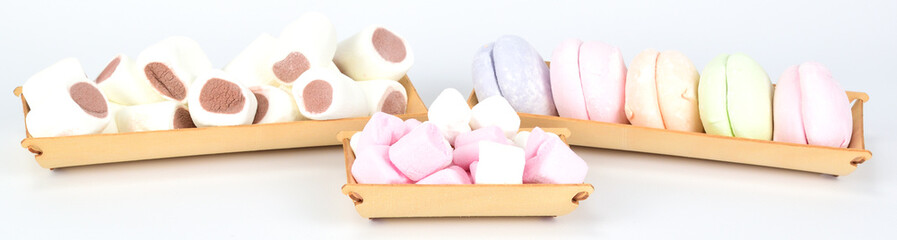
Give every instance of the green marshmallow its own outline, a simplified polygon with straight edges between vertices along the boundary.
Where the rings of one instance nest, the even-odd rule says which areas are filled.
[[[705,131],[709,134],[740,137],[763,140],[771,140],[773,127],[772,108],[773,87],[767,74],[758,63],[746,55],[742,54],[721,54],[709,62],[702,72],[698,87],[699,111]]]

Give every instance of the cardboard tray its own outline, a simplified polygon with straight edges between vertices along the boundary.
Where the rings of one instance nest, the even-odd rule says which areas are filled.
[[[848,98],[852,102],[853,132],[848,148],[839,148],[721,136],[699,133],[659,129],[622,124],[523,113],[519,113],[522,128],[538,126],[542,127],[569,128],[573,134],[567,139],[570,145],[641,152],[713,160],[795,170],[828,174],[836,176],[847,175],[854,171],[858,165],[870,159],[872,153],[864,148],[863,105],[868,99],[867,93],[846,91]],[[473,90],[468,100],[468,105],[473,106],[479,103]]]
[[[587,199],[594,190],[592,184],[468,184],[446,185],[388,184],[358,184],[350,172],[355,156],[349,144],[350,138],[355,131],[339,133],[337,138],[342,141],[345,156],[347,183],[342,188],[342,192],[352,200],[358,213],[364,218],[441,217],[523,216],[558,216],[568,214],[578,207],[580,201]],[[547,132],[557,133],[565,142],[570,133],[569,129],[555,128],[542,128]]]
[[[265,150],[336,145],[341,144],[333,138],[339,131],[354,130],[361,130],[370,117],[318,121],[314,120],[267,124],[154,131],[110,134],[99,134],[59,137],[34,138],[28,133],[26,125],[26,137],[20,144],[36,155],[35,159],[41,167],[50,169],[64,167],[187,156]],[[427,109],[408,77],[404,76],[399,82],[405,87],[408,96],[407,115],[426,113]],[[23,111],[26,116],[30,110],[27,101],[21,93],[21,87],[17,87],[14,92],[22,101]]]

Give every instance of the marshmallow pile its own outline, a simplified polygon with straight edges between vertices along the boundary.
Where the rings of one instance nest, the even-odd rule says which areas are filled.
[[[557,135],[545,132],[537,127],[531,132],[519,131],[520,119],[508,101],[500,96],[488,98],[471,109],[467,105],[461,93],[454,89],[445,89],[431,105],[428,116],[429,121],[423,122],[413,119],[403,121],[399,118],[385,113],[375,113],[362,131],[351,137],[350,144],[356,158],[351,167],[352,175],[359,184],[512,184],[531,183],[558,184],[575,184],[583,182],[588,168],[585,162],[570,149]]]
[[[779,87],[774,88],[766,72],[759,63],[744,54],[721,54],[706,65],[700,74],[689,58],[679,51],[644,50],[635,56],[627,67],[618,48],[601,42],[570,39],[561,42],[551,55],[551,68],[547,67],[537,50],[519,36],[504,36],[480,49],[475,55],[472,66],[474,90],[480,103],[494,96],[504,96],[518,112],[615,123],[688,132],[702,132],[717,135],[845,148],[850,142],[852,131],[851,107],[844,90],[834,79],[826,68],[817,63],[805,63],[788,69],[779,80]]]
[[[32,110],[26,117],[27,128],[33,137],[50,137],[89,134],[165,130],[184,128],[244,125],[295,121],[308,119],[322,120],[369,116],[376,111],[402,115],[406,111],[407,95],[405,88],[398,82],[413,64],[414,57],[405,40],[384,27],[373,25],[338,44],[334,27],[326,16],[316,13],[307,13],[285,27],[278,38],[264,33],[251,43],[222,69],[215,69],[198,43],[187,37],[170,37],[149,46],[133,59],[124,54],[116,55],[93,81],[88,80],[79,62],[72,58],[63,60],[32,76],[23,86],[23,94]]]

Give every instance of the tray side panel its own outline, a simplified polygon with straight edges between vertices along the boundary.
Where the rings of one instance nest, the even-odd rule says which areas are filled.
[[[341,143],[334,138],[339,131],[360,131],[370,117],[357,118],[318,121],[313,120],[268,124],[159,131],[109,134],[99,134],[61,137],[32,138],[26,129],[26,138],[21,142],[22,146],[35,153],[35,159],[43,168],[55,168],[129,161],[199,155],[292,148],[338,145]],[[400,115],[404,118],[418,118],[426,115],[427,110],[408,77],[404,76],[399,82],[404,86],[409,97],[405,115]],[[22,100],[24,116],[31,110],[19,87],[14,92]]]

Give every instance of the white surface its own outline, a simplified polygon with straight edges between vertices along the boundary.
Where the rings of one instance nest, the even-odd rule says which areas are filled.
[[[6,1],[0,9],[0,88],[6,94],[0,103],[3,127],[0,131],[0,239],[67,238],[91,239],[114,238],[322,238],[522,238],[703,238],[894,239],[897,235],[897,169],[893,121],[897,84],[893,75],[897,50],[897,1],[869,1],[824,3],[812,1],[662,2],[617,1],[613,3],[454,1],[437,3],[429,2],[258,3],[251,1],[218,4],[162,0],[133,2],[65,1],[52,2]],[[596,186],[596,192],[571,214],[556,218],[406,219],[372,221],[357,216],[350,200],[339,192],[346,179],[341,151],[336,147],[328,147],[194,157],[50,170],[41,169],[19,144],[24,135],[21,105],[11,92],[32,74],[69,55],[80,59],[93,78],[117,52],[135,56],[143,48],[170,35],[187,35],[197,40],[219,68],[262,32],[276,33],[305,10],[318,10],[331,17],[341,40],[368,25],[378,23],[390,27],[413,44],[417,60],[409,75],[427,104],[444,88],[453,87],[467,93],[471,89],[470,64],[477,48],[505,33],[515,33],[529,40],[545,58],[561,40],[570,37],[604,41],[619,46],[627,63],[643,48],[678,49],[691,58],[700,70],[717,53],[745,52],[762,64],[774,82],[787,66],[813,60],[826,64],[846,89],[868,92],[872,99],[865,107],[866,144],[875,156],[849,176],[834,178],[816,174],[682,158],[575,147],[591,167],[586,181]]]

